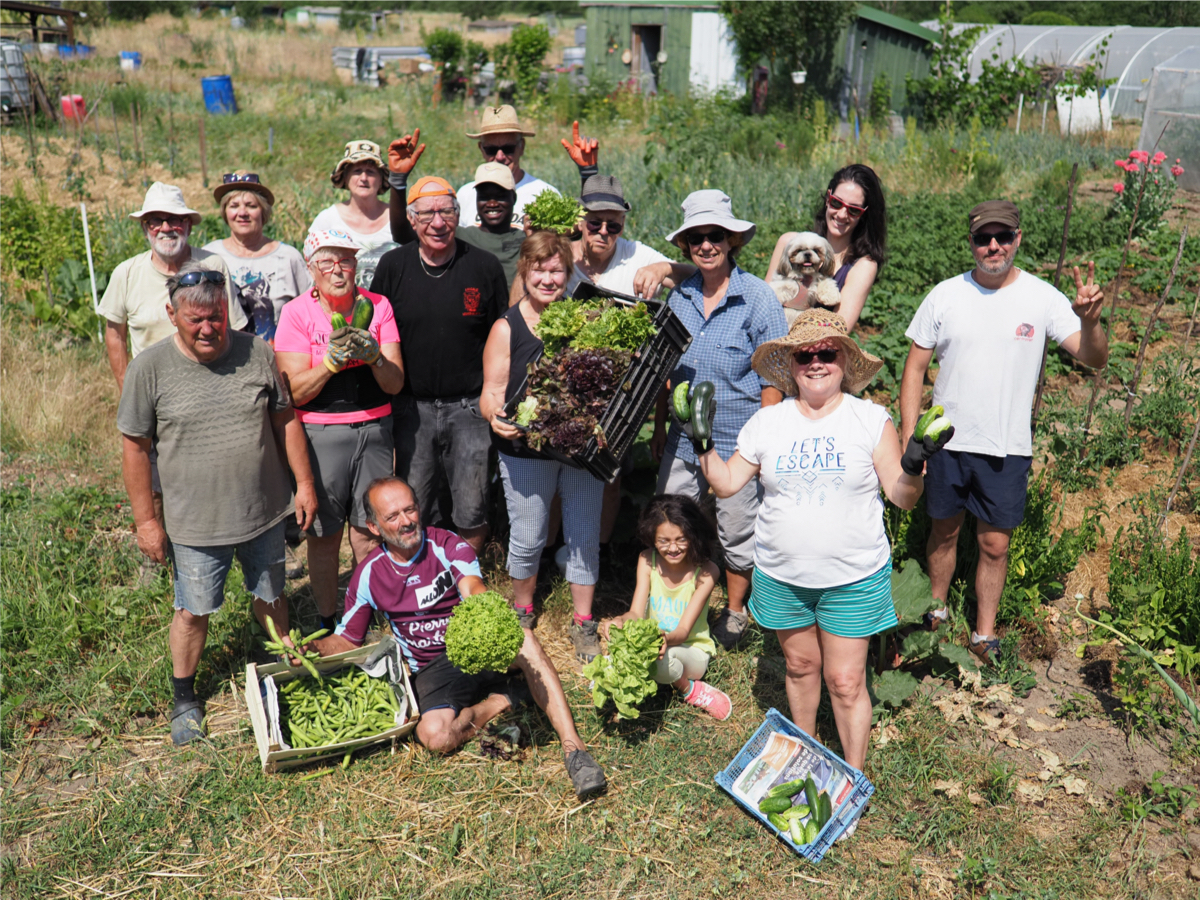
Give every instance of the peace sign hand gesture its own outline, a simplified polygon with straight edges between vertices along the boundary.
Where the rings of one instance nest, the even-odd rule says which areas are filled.
[[[418,144],[420,131],[417,127],[411,135],[406,135],[390,143],[388,150],[388,166],[390,171],[407,175],[415,166],[426,147],[425,143]]]
[[[596,166],[598,159],[598,143],[596,139],[581,138],[579,132],[579,122],[574,120],[572,130],[573,141],[569,142],[565,139],[560,140],[570,157],[578,167]]]
[[[1076,298],[1072,306],[1073,311],[1078,315],[1084,324],[1093,325],[1099,321],[1103,305],[1103,292],[1101,286],[1094,283],[1094,275],[1095,267],[1094,262],[1087,262],[1087,279],[1085,284],[1078,266],[1073,266],[1073,273],[1077,291]]]

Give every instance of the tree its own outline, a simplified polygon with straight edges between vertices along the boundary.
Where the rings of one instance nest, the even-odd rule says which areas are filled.
[[[720,9],[732,32],[737,46],[739,69],[748,77],[760,63],[768,66],[773,86],[785,85],[783,92],[773,88],[773,95],[789,98],[792,88],[790,72],[804,70],[810,72],[809,83],[815,82],[818,89],[830,89],[839,68],[838,61],[833,59],[833,50],[842,28],[853,18],[857,3],[849,2],[786,2],[782,0],[723,0]]]

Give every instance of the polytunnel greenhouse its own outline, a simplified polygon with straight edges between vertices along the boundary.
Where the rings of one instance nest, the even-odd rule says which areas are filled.
[[[1169,160],[1178,159],[1185,172],[1177,180],[1178,187],[1200,193],[1200,46],[1192,46],[1154,68],[1146,97],[1146,111],[1138,147],[1149,152],[1156,148],[1166,154]]]

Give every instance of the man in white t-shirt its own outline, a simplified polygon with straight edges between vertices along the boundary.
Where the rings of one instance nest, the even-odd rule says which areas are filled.
[[[485,108],[479,133],[467,133],[467,137],[477,139],[485,161],[499,163],[509,168],[515,181],[516,200],[513,210],[513,221],[519,225],[523,219],[524,207],[546,189],[559,193],[553,186],[531,175],[521,168],[520,162],[525,150],[525,136],[535,136],[535,131],[522,129],[515,108],[509,105]],[[459,224],[466,226],[478,224],[475,184],[472,180],[458,189],[457,196],[465,219]]]
[[[901,445],[905,446],[919,419],[925,375],[935,352],[939,363],[932,404],[943,406],[956,430],[945,451],[927,461],[925,484],[926,507],[933,522],[927,550],[933,596],[945,602],[955,567],[957,541],[965,509],[976,515],[979,558],[976,574],[977,617],[969,648],[980,658],[994,660],[1000,644],[995,635],[995,618],[1006,579],[1009,539],[1023,516],[1032,449],[1030,418],[1044,341],[1052,338],[1083,364],[1099,368],[1108,360],[1108,344],[1100,319],[1104,295],[1094,280],[1094,264],[1089,262],[1086,284],[1078,267],[1073,268],[1077,291],[1074,303],[1055,288],[1012,264],[1021,242],[1018,208],[1010,201],[992,200],[973,207],[968,218],[970,245],[976,263],[974,270],[938,284],[926,297],[905,334],[912,340],[901,384]],[[947,615],[944,609],[933,614],[933,624]]]

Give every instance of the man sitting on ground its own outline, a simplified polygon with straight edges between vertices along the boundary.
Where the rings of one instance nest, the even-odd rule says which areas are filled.
[[[546,713],[566,752],[566,767],[580,799],[606,789],[606,779],[577,732],[558,674],[532,631],[526,627],[523,646],[510,673],[466,674],[449,662],[445,650],[445,633],[450,615],[462,598],[486,590],[475,553],[469,544],[454,533],[435,527],[423,528],[418,504],[412,489],[401,478],[390,477],[374,480],[363,498],[369,530],[384,542],[356,568],[347,590],[345,614],[334,635],[310,642],[324,657],[361,646],[376,609],[384,614],[414,676],[413,684],[421,714],[415,734],[428,749],[441,753],[453,752],[504,711],[517,708],[530,697]]]

